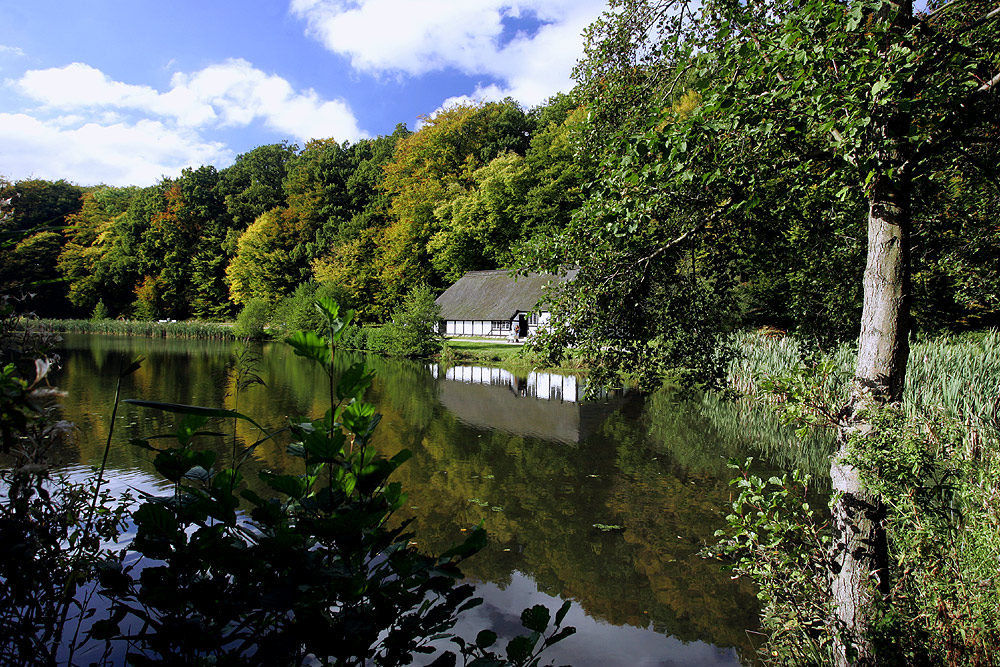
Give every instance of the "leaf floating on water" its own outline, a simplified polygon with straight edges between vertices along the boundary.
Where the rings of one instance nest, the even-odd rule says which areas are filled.
[[[596,523],[592,526],[604,532],[618,531],[623,530],[623,526],[615,524],[610,524]]]

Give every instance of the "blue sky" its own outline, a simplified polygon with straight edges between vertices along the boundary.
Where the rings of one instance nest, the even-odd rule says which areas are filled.
[[[2,2],[0,11],[0,175],[10,180],[63,178],[80,184],[149,185],[188,166],[231,164],[235,156],[262,144],[330,137],[351,141],[390,133],[398,122],[416,130],[419,118],[453,102],[491,100],[512,96],[528,109],[572,85],[569,73],[582,51],[581,33],[606,7],[602,0],[174,0],[166,3],[146,0],[39,0],[33,3]]]

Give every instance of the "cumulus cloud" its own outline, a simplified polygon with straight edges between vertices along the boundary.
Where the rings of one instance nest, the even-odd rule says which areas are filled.
[[[470,96],[475,98],[510,95],[529,106],[537,104],[553,94],[569,89],[571,69],[582,52],[582,32],[605,8],[604,0],[466,0],[460,3],[449,0],[409,0],[403,4],[395,0],[291,0],[291,12],[307,21],[309,34],[319,40],[330,50],[349,58],[354,69],[382,76],[405,75],[418,76],[434,71],[452,69],[471,76],[484,75],[500,81],[500,85],[490,83]],[[532,30],[511,33],[506,24],[532,25]]]
[[[223,144],[203,139],[202,134],[209,129],[246,127],[257,122],[295,140],[332,137],[354,141],[366,136],[345,100],[324,100],[313,90],[296,91],[284,78],[263,72],[244,60],[234,59],[191,73],[175,73],[167,91],[113,80],[102,71],[83,63],[26,72],[17,80],[7,80],[7,86],[39,106],[21,113],[0,115],[0,152],[5,163],[16,164],[41,178],[71,178],[85,183],[150,184],[163,175],[174,175],[186,166],[205,164],[227,165],[234,157]]]
[[[43,121],[26,114],[5,114],[0,114],[0,149],[5,163],[18,165],[21,177],[33,177],[53,180],[65,178],[84,184],[148,185],[165,175],[175,175],[186,166],[205,164],[223,164],[233,161],[233,154],[221,143],[202,140],[194,133],[171,128],[158,121],[142,120],[132,124],[120,123],[104,125],[93,122],[66,123],[67,117],[61,118],[62,123]]]
[[[42,104],[43,108],[69,112],[106,109],[134,111],[167,119],[182,127],[195,128],[207,126],[230,127],[245,127],[257,121],[300,140],[333,136],[340,140],[355,140],[367,136],[360,128],[348,104],[343,100],[323,101],[314,90],[296,91],[283,77],[267,74],[241,59],[232,59],[191,74],[177,73],[172,77],[170,91],[160,92],[149,86],[116,82],[99,70],[83,63],[74,63],[64,67],[29,71],[12,84],[21,94]]]

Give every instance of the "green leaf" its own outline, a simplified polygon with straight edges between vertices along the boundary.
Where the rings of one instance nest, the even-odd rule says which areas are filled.
[[[139,370],[143,361],[144,361],[144,357],[140,356],[135,359],[124,369],[120,372],[119,377],[123,379],[129,376]]]
[[[109,640],[115,637],[119,634],[119,628],[118,623],[113,619],[109,618],[99,620],[94,623],[88,632],[88,638],[99,641],[105,640]]]
[[[888,89],[890,84],[884,78],[880,78],[876,83],[872,85],[871,91],[871,95],[873,98],[878,96],[881,91]]]
[[[518,636],[511,640],[507,645],[506,651],[507,657],[510,661],[516,664],[524,664],[531,655],[537,640],[533,641],[531,637],[525,636]]]
[[[343,400],[349,398],[360,399],[364,392],[368,389],[375,374],[373,370],[369,369],[363,362],[356,362],[349,367],[348,370],[343,373],[338,381],[336,390],[338,399]]]
[[[560,608],[556,614],[555,619],[555,623],[556,627],[560,627],[572,605],[572,603],[570,600],[566,600]]]
[[[269,487],[278,492],[297,500],[301,499],[305,495],[307,487],[305,479],[299,476],[287,475],[276,475],[272,473],[265,472],[261,472],[259,476]]]
[[[204,424],[208,421],[209,417],[203,415],[191,414],[187,414],[182,420],[177,430],[176,435],[178,442],[183,445],[187,445],[191,439]]]
[[[212,418],[241,419],[249,422],[262,431],[267,431],[250,417],[234,411],[225,409],[191,405],[133,399],[126,399],[122,402],[140,407],[150,408],[162,411],[190,415],[198,415]]]
[[[543,605],[538,604],[523,610],[521,614],[521,622],[524,627],[535,632],[542,633],[546,630],[550,621],[550,611]]]
[[[293,349],[296,355],[315,361],[327,369],[330,365],[332,360],[332,353],[328,341],[311,331],[300,331],[285,339],[286,341]]]
[[[133,516],[136,523],[145,530],[163,536],[169,537],[176,533],[179,525],[176,518],[172,512],[161,504],[148,502],[138,508]]]
[[[489,630],[482,630],[477,635],[476,640],[476,644],[479,648],[484,649],[488,648],[496,642],[498,637],[495,631]]]
[[[198,481],[207,482],[212,479],[212,473],[206,468],[199,466],[194,466],[185,473],[183,478]]]
[[[343,455],[343,449],[346,442],[346,435],[338,430],[328,436],[324,431],[313,431],[307,434],[302,441],[302,445],[308,453],[307,462],[333,462]]]
[[[316,308],[324,317],[328,324],[337,319],[339,312],[339,304],[334,300],[328,297],[322,297],[313,302]]]
[[[559,642],[568,637],[576,633],[576,628],[571,626],[569,627],[563,628],[545,640],[544,646],[547,647]]]

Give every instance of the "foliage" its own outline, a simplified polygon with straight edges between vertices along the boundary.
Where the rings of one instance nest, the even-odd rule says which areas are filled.
[[[597,180],[588,187],[586,201],[565,232],[530,249],[524,265],[552,270],[578,264],[581,273],[564,298],[568,305],[586,302],[587,316],[569,317],[563,341],[595,339],[594,349],[635,349],[607,362],[615,374],[635,365],[657,366],[637,352],[668,311],[654,306],[647,293],[676,289],[695,272],[711,278],[713,291],[738,295],[738,308],[698,323],[700,331],[713,336],[737,315],[752,322],[796,326],[825,346],[853,336],[861,303],[864,225],[871,198],[895,191],[908,228],[912,209],[930,286],[954,295],[942,280],[932,239],[942,232],[943,201],[950,201],[977,249],[991,236],[988,225],[972,228],[973,208],[953,197],[956,177],[972,183],[979,199],[992,201],[979,179],[995,180],[995,171],[978,158],[996,130],[994,83],[997,42],[988,36],[996,16],[987,2],[912,16],[910,4],[825,2],[787,3],[750,8],[727,2],[698,3],[669,0],[621,0],[588,30],[587,55],[576,72],[592,117],[590,147],[603,159]],[[628,317],[648,325],[629,331],[618,323]],[[989,287],[965,302],[990,303]],[[965,256],[948,240],[947,251]]]
[[[102,299],[99,299],[95,305],[90,317],[91,321],[102,321],[110,318],[110,314]]]
[[[786,405],[791,397],[803,419],[830,426],[832,413],[848,400],[848,387],[855,351],[850,345],[842,344],[821,355],[811,350],[808,342],[796,336],[775,335],[764,332],[744,332],[729,339],[737,355],[728,368],[727,380],[730,385],[749,396]],[[911,346],[912,361],[908,369],[903,406],[908,415],[916,415],[942,409],[951,417],[965,423],[974,431],[996,416],[996,389],[1000,381],[1000,334],[995,330],[986,330],[973,335],[953,335],[914,340]],[[813,411],[812,417],[801,413],[804,409]]]
[[[236,337],[254,340],[261,340],[266,337],[267,323],[270,321],[273,309],[270,303],[264,299],[258,298],[252,298],[244,306],[239,315],[233,328],[233,333]]]
[[[859,468],[866,486],[879,493],[887,506],[893,588],[877,630],[884,650],[898,662],[952,665],[990,665],[995,659],[995,651],[1000,639],[1000,585],[995,579],[997,563],[1000,559],[1000,507],[997,502],[1000,485],[998,422],[975,435],[940,414],[911,419],[890,408],[871,416],[872,432],[856,436],[850,443],[849,462]]]
[[[831,593],[827,576],[830,565],[828,555],[828,524],[823,515],[810,505],[808,495],[809,478],[795,473],[765,480],[750,472],[752,458],[741,462],[730,458],[729,467],[741,473],[731,483],[740,491],[727,518],[729,529],[717,531],[720,542],[707,550],[707,557],[725,557],[736,576],[749,576],[759,587],[758,598],[762,601],[761,622],[767,645],[759,648],[763,659],[782,665],[823,665],[833,663],[831,627],[835,627]]]
[[[376,304],[386,314],[400,303],[409,285],[423,283],[438,285],[440,281],[431,264],[427,244],[441,226],[434,213],[473,184],[472,174],[505,151],[523,156],[528,146],[529,121],[518,105],[509,99],[499,103],[450,107],[427,119],[420,131],[401,140],[392,161],[386,165],[381,187],[391,198],[390,223],[379,236],[375,261],[381,284]]]
[[[392,322],[381,328],[381,332],[388,338],[388,353],[393,356],[406,357],[426,357],[438,352],[441,346],[442,336],[438,331],[440,320],[440,308],[435,301],[434,292],[426,285],[420,285],[409,292],[401,306],[394,310]]]
[[[274,209],[259,216],[239,237],[236,254],[226,270],[230,286],[230,297],[235,303],[244,304],[251,298],[258,297],[275,302],[300,282],[299,271],[291,264],[290,257],[297,242],[301,240],[289,215],[283,209]]]
[[[238,339],[232,327],[224,324],[193,321],[175,322],[142,321],[128,320],[77,320],[43,319],[38,322],[54,331],[66,333],[102,334],[162,338],[232,340]]]
[[[226,208],[234,224],[234,229],[241,231],[245,229],[264,213],[285,204],[285,195],[282,184],[286,176],[288,163],[293,157],[297,149],[295,145],[281,144],[270,144],[258,147],[237,157],[234,164],[221,173],[220,192],[223,196]]]
[[[869,428],[851,438],[847,462],[859,469],[865,486],[880,496],[886,505],[891,589],[873,612],[872,640],[880,660],[886,664],[987,665],[1000,637],[997,633],[1000,590],[995,581],[996,562],[1000,559],[1000,513],[995,499],[1000,492],[998,421],[994,418],[971,429],[943,413],[908,417],[895,408],[885,408],[869,416]],[[766,482],[750,473],[750,461],[736,467],[743,473],[733,483],[741,488],[726,530],[716,533],[723,538],[716,549],[731,559],[735,574],[750,576],[760,587],[765,644],[761,646],[762,656],[780,664],[827,664],[831,659],[828,628],[838,626],[831,613],[829,574],[833,567],[826,546],[830,538],[827,515],[811,508],[804,479],[774,476]],[[783,391],[795,392],[794,381],[782,380]],[[811,384],[800,391],[803,397],[815,391]]]
[[[340,303],[348,303],[342,298],[344,290],[341,286],[334,282],[318,283],[310,281],[299,284],[293,292],[279,301],[273,307],[270,322],[271,326],[280,332],[287,333],[299,330],[322,331],[323,324],[322,317],[315,307],[315,300],[324,298],[331,299]]]
[[[547,648],[575,633],[575,627],[561,627],[565,617],[571,606],[571,602],[567,600],[560,608],[553,619],[548,609],[542,605],[535,605],[522,611],[520,618],[521,625],[529,634],[517,636],[508,642],[502,655],[494,650],[498,637],[493,630],[483,630],[478,633],[475,642],[468,642],[460,637],[453,637],[449,640],[456,644],[467,665],[525,665],[529,667],[537,667],[540,661],[542,652]],[[455,664],[454,657],[450,659],[440,659],[433,664]]]
[[[111,555],[106,545],[115,541],[123,529],[128,498],[114,499],[102,486],[101,474],[87,482],[75,482],[56,471],[59,447],[71,438],[69,425],[60,420],[54,400],[60,393],[48,385],[47,375],[59,362],[49,349],[55,338],[32,320],[16,314],[12,300],[5,297],[0,302],[0,484],[0,663],[24,665],[50,665],[68,652],[70,659],[79,645],[80,629],[92,611],[87,609],[97,571]]]

